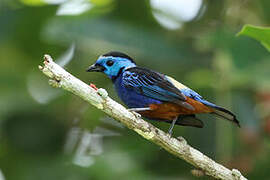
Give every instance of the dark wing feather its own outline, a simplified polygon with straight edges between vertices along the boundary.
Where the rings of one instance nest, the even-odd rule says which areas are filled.
[[[177,88],[170,82],[167,79],[164,75],[157,72],[146,69],[144,68],[134,67],[126,70],[123,74],[123,82],[126,88],[131,88],[135,90],[136,92],[151,98],[167,102],[172,102],[180,105],[188,109],[192,110],[194,109],[192,106],[185,102],[186,100],[186,96]]]

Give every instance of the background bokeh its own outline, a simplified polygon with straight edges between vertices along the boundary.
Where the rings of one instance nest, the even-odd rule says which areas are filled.
[[[206,98],[235,112],[242,126],[240,129],[228,122],[205,115],[201,116],[206,126],[202,129],[175,126],[174,136],[183,136],[193,146],[210,157],[230,168],[237,168],[250,179],[269,179],[270,155],[270,53],[258,42],[247,37],[236,36],[244,24],[267,26],[270,22],[270,0],[221,0],[217,1],[203,0],[0,0],[0,155],[0,180],[10,180],[63,179],[68,180],[109,179],[197,179],[190,174],[192,166],[168,153],[129,130],[79,98],[59,89],[53,89],[48,85],[46,77],[40,73],[37,67],[42,63],[43,54],[48,53],[70,72],[87,83],[94,83],[98,87],[105,87],[111,96],[119,102],[110,80],[100,73],[85,73],[86,68],[96,60],[98,56],[112,50],[122,51],[134,58],[137,64],[168,74],[197,91]],[[167,131],[169,124],[152,122],[158,127]]]

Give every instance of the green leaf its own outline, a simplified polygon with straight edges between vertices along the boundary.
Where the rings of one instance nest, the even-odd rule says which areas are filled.
[[[270,51],[270,28],[268,27],[262,27],[250,25],[245,25],[242,29],[237,35],[238,36],[243,35],[248,36],[257,40],[260,41],[263,46],[269,51]]]

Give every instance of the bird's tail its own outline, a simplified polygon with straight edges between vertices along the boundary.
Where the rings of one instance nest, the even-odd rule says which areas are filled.
[[[212,107],[214,111],[214,112],[211,113],[219,117],[221,117],[234,123],[239,127],[240,127],[240,124],[236,117],[233,113],[226,109],[218,106],[214,106],[216,107]]]
[[[203,99],[200,99],[200,103],[201,102],[206,105],[212,108],[213,110],[212,114],[216,115],[217,116],[225,119],[234,123],[239,127],[240,127],[240,124],[236,117],[233,113],[226,109],[216,105],[210,102]]]

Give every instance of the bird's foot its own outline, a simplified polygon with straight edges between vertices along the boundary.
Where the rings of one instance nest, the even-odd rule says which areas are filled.
[[[137,118],[141,118],[141,115],[135,111],[134,111],[127,109]]]
[[[136,112],[151,110],[151,108],[149,107],[145,107],[147,108],[133,108],[127,109],[134,114],[137,118],[141,118],[141,115],[138,113]]]

